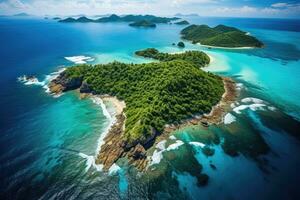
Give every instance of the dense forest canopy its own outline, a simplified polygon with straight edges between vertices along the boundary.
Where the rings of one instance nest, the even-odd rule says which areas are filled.
[[[173,54],[159,52],[157,49],[153,48],[149,48],[147,49],[139,51],[136,51],[135,54],[142,57],[155,59],[161,61],[183,60],[190,62],[195,65],[199,67],[204,67],[209,64],[210,60],[209,56],[203,52],[199,51],[186,51],[185,53],[181,53]]]
[[[206,25],[191,25],[181,31],[182,37],[184,39],[192,41],[194,43],[200,43],[204,45],[216,46],[223,47],[262,47],[263,43],[259,41],[259,40],[252,36],[251,36],[245,32],[233,27],[223,26],[225,25],[219,25],[213,28],[210,27]]]
[[[131,144],[139,142],[143,144],[148,138],[162,132],[166,124],[179,122],[184,119],[191,117],[195,114],[201,114],[210,111],[213,106],[219,102],[224,91],[223,83],[221,77],[203,71],[198,67],[209,61],[203,52],[188,52],[176,55],[159,53],[152,49],[156,54],[165,56],[165,58],[159,57],[162,62],[156,62],[144,64],[127,64],[116,62],[107,64],[91,65],[81,65],[68,68],[63,75],[69,79],[80,79],[87,84],[94,93],[99,94],[109,94],[127,102],[125,112],[126,116],[125,133],[124,138]],[[186,59],[197,55],[201,55],[195,63],[193,59]],[[201,63],[198,61],[204,59]]]

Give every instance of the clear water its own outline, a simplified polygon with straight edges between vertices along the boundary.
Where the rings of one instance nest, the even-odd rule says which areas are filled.
[[[140,198],[163,199],[299,199],[300,194],[297,188],[300,178],[296,168],[300,163],[299,126],[300,112],[299,92],[300,78],[300,20],[216,18],[189,18],[191,22],[213,25],[222,24],[237,26],[256,36],[266,44],[265,49],[249,50],[223,50],[209,49],[187,43],[187,49],[203,50],[214,57],[213,62],[206,70],[222,75],[231,77],[243,85],[238,102],[245,97],[254,97],[264,100],[266,105],[260,110],[245,109],[239,114],[231,112],[236,118],[235,122],[205,129],[200,127],[187,128],[176,132],[175,136],[185,143],[177,149],[164,152],[160,164],[152,166],[153,170],[145,175],[137,175],[133,169],[127,166],[125,161],[118,164],[123,168],[114,175],[108,175],[92,167],[86,170],[87,160],[81,157],[79,152],[94,157],[98,138],[105,129],[108,123],[99,105],[94,104],[91,99],[79,100],[77,92],[70,92],[58,98],[48,95],[41,86],[33,85],[28,86],[17,81],[17,77],[26,74],[36,75],[40,81],[44,80],[47,74],[56,71],[63,66],[70,66],[74,64],[63,57],[83,55],[95,58],[92,63],[106,63],[115,60],[138,63],[151,61],[134,56],[134,51],[145,48],[154,47],[166,52],[182,51],[171,44],[179,41],[181,26],[169,25],[160,25],[155,29],[135,29],[123,23],[109,24],[61,24],[54,21],[41,19],[24,19],[0,18],[0,86],[0,127],[1,199],[47,199],[51,198],[82,199],[136,199]],[[216,151],[212,157],[205,157],[200,148],[188,144],[195,141],[210,145]],[[195,174],[206,173],[210,178],[207,186],[199,188]],[[231,156],[223,151],[230,147],[238,152],[238,156]],[[217,134],[220,144],[211,143],[208,138]],[[175,140],[169,139],[166,144],[172,144]],[[216,171],[209,165],[216,165]]]

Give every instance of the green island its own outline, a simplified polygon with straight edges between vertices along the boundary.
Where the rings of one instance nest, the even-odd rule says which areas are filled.
[[[189,25],[190,23],[186,20],[182,20],[184,21],[180,21],[173,24],[180,25]]]
[[[161,53],[155,49],[148,49],[136,52],[137,55],[156,59],[162,62],[156,62],[144,64],[128,64],[117,62],[106,64],[73,66],[67,69],[56,79],[51,82],[62,85],[62,91],[71,90],[84,87],[86,91],[101,95],[108,94],[126,102],[125,114],[126,116],[124,139],[130,145],[135,145],[138,143],[145,145],[149,138],[162,133],[166,124],[180,123],[183,120],[192,117],[197,114],[201,114],[209,112],[220,100],[224,92],[224,86],[221,77],[208,72],[205,72],[200,69],[209,63],[209,58],[205,53],[196,51],[190,51],[180,54],[173,54]]]
[[[180,41],[181,42],[178,42],[177,46],[181,48],[184,48],[185,46],[184,42]]]
[[[159,52],[157,49],[153,48],[149,48],[144,50],[138,51],[135,52],[136,55],[141,56],[146,58],[150,58],[164,62],[169,61],[178,60],[182,60],[191,63],[199,68],[204,67],[209,64],[210,60],[209,56],[203,52],[199,51],[187,51],[184,53],[172,54]]]
[[[129,24],[129,26],[136,27],[144,27],[148,28],[147,27],[151,28],[155,28],[156,26],[156,24],[146,20],[142,20],[140,21],[134,22]]]
[[[102,17],[98,19],[92,19],[85,17],[81,17],[77,19],[70,17],[65,19],[59,20],[59,22],[68,23],[91,23],[89,22],[98,23],[117,22],[137,22],[146,21],[150,23],[168,23],[174,20],[178,20],[180,18],[174,17],[170,18],[164,17],[159,17],[152,15],[130,15],[120,16],[113,14],[107,17]]]
[[[259,48],[264,46],[264,44],[256,38],[248,34],[247,33],[236,28],[223,25],[219,25],[213,28],[206,25],[192,25],[185,28],[181,31],[182,38],[193,42],[194,43],[199,43],[205,45],[219,47],[237,48],[240,47],[254,47]]]

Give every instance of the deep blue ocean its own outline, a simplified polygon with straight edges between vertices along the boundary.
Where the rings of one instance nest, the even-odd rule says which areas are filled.
[[[290,19],[211,18],[195,17],[186,18],[192,23],[214,25],[223,24],[240,28],[255,36],[266,44],[264,49],[242,49],[238,50],[210,49],[186,42],[186,49],[203,50],[213,58],[211,64],[205,70],[224,76],[232,77],[237,83],[240,94],[231,111],[226,115],[222,124],[206,128],[195,126],[176,131],[168,140],[153,148],[152,164],[146,174],[139,174],[123,160],[120,160],[110,174],[97,170],[91,163],[95,155],[101,134],[106,130],[109,123],[101,106],[91,99],[80,100],[77,92],[69,92],[59,97],[55,97],[47,93],[46,83],[59,69],[76,64],[69,57],[80,56],[90,57],[85,61],[92,64],[117,61],[139,63],[152,61],[133,56],[136,50],[153,47],[165,52],[177,52],[184,51],[171,45],[180,41],[180,31],[184,27],[177,25],[159,25],[154,29],[141,29],[130,27],[126,23],[84,24],[66,24],[39,18],[16,18],[0,17],[0,24],[0,195],[0,199],[193,199],[300,199],[299,183],[300,147],[300,20]],[[206,173],[210,178],[207,186],[198,186],[195,174]],[[35,75],[40,82],[31,84],[20,82],[17,78],[23,75]],[[206,156],[203,152],[204,147],[210,147],[215,153],[211,156]],[[113,114],[112,105],[106,105],[109,112]]]

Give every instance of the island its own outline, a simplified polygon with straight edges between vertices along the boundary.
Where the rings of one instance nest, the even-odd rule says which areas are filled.
[[[136,55],[159,60],[157,62],[138,64],[128,64],[117,62],[113,62],[108,64],[88,65],[78,65],[68,68],[63,72],[49,84],[50,91],[55,94],[71,90],[78,89],[81,94],[97,96],[104,98],[112,97],[125,104],[119,107],[116,117],[116,121],[111,127],[109,132],[104,139],[105,143],[101,147],[101,149],[96,160],[96,164],[102,165],[104,170],[108,170],[117,160],[123,157],[127,157],[130,163],[134,165],[142,171],[146,169],[148,164],[147,155],[147,150],[155,143],[158,136],[168,134],[178,126],[187,123],[199,123],[204,119],[206,126],[209,122],[214,123],[217,115],[221,117],[220,112],[224,111],[224,102],[217,106],[219,102],[225,99],[227,102],[228,94],[234,94],[227,91],[234,91],[234,83],[229,80],[200,69],[209,63],[209,57],[204,52],[196,51],[188,51],[183,53],[173,54],[163,53],[153,48],[149,48],[141,51],[137,51]]]
[[[205,45],[215,47],[238,48],[243,47],[247,47],[260,48],[264,46],[264,44],[256,38],[248,34],[247,33],[236,28],[223,25],[219,25],[213,28],[206,25],[192,25],[185,28],[181,31],[182,38],[193,42],[194,44],[199,43],[202,45]]]
[[[76,23],[74,22],[80,23],[84,23],[91,22],[98,23],[117,22],[139,22],[146,21],[150,23],[168,23],[175,20],[177,20],[180,18],[174,17],[169,18],[165,17],[159,17],[152,15],[130,15],[120,16],[113,14],[107,17],[102,17],[98,19],[90,19],[86,17],[80,17],[77,19],[70,17],[65,19],[59,20],[59,22],[68,23]]]
[[[146,20],[142,20],[140,21],[134,22],[129,24],[129,26],[136,27],[143,27],[147,28],[147,27],[151,28],[155,28],[156,26],[156,24]]]
[[[181,42],[178,42],[177,46],[181,48],[184,48],[185,46],[184,42],[180,41]]]
[[[190,23],[188,21],[184,20],[182,21],[180,21],[173,24],[180,25],[189,25]]]

